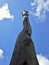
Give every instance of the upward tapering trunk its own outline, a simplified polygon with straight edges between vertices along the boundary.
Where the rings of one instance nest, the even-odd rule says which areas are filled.
[[[29,19],[27,17],[25,20],[24,18],[23,24],[23,28],[25,32],[27,32],[31,37],[32,31],[31,26],[29,22]]]

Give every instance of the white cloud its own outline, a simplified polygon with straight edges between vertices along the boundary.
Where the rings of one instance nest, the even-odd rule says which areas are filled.
[[[49,0],[44,1],[46,0],[34,0],[34,2],[31,2],[32,9],[30,13],[40,19],[43,19],[44,18],[45,20],[46,16],[46,12],[49,12]]]
[[[45,57],[41,55],[37,55],[37,60],[38,58],[39,65],[49,65],[49,59],[48,59]]]
[[[5,57],[3,55],[3,51],[4,50],[0,49],[0,58],[1,58]]]
[[[0,8],[0,20],[3,20],[5,18],[9,19],[13,19],[13,15],[11,15],[8,7],[8,6],[7,2],[5,5]]]

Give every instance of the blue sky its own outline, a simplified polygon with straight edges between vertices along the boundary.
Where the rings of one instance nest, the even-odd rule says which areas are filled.
[[[38,59],[40,57],[41,59],[41,57],[45,59],[46,61],[47,59],[46,63],[47,62],[49,61],[49,6],[48,8],[49,4],[49,0],[46,0],[46,2],[43,0],[44,1],[40,0],[41,1],[37,0],[38,1],[34,0],[35,1],[31,0],[17,0],[19,1],[15,0],[0,0],[0,65],[9,65],[12,54],[14,48],[15,42],[17,38],[18,34],[19,34],[23,27],[23,26],[22,11],[26,9],[27,10],[29,11],[29,18],[32,29],[32,39],[34,43],[37,55],[38,55]],[[41,64],[42,60],[42,58],[40,62]]]

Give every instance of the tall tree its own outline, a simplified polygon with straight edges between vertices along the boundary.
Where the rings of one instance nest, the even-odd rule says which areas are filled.
[[[28,11],[24,10],[22,13],[23,19],[23,29],[18,36],[16,42],[12,56],[11,60],[10,65],[39,65],[38,62],[35,51],[34,44],[31,37],[32,33],[32,31],[29,21],[28,15]]]

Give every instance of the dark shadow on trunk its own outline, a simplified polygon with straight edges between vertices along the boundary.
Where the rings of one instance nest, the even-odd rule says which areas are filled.
[[[22,64],[24,65],[28,65],[27,61],[26,61]]]

